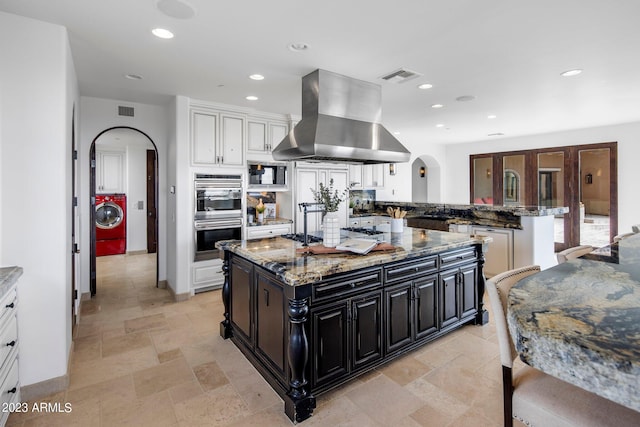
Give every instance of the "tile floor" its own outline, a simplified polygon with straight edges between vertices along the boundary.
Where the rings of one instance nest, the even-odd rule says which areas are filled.
[[[152,255],[98,257],[97,296],[83,304],[67,390],[37,401],[71,403],[71,413],[42,414],[38,413],[11,414],[7,426],[262,426],[292,426],[283,412],[283,402],[233,345],[219,336],[219,325],[223,312],[220,291],[201,293],[185,302],[173,303],[168,291],[154,287],[155,261]],[[502,426],[501,372],[495,328],[491,322],[484,326],[467,326],[318,398],[315,415],[300,425],[307,427],[322,426]]]

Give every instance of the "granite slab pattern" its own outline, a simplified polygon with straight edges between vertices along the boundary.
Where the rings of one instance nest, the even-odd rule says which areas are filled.
[[[385,240],[395,246],[393,250],[368,253],[364,255],[349,253],[315,255],[297,253],[296,249],[302,247],[302,243],[278,237],[246,241],[242,240],[229,240],[216,243],[216,247],[233,252],[272,272],[286,284],[293,286],[302,285],[315,282],[332,275],[347,272],[400,260],[432,254],[473,244],[485,244],[490,242],[491,238],[487,237],[420,229],[405,227],[403,233],[385,233]]]
[[[16,282],[23,273],[23,268],[16,266],[12,266],[10,267],[6,267],[0,268],[0,299],[4,296],[12,285],[16,283]]]
[[[547,373],[640,412],[640,234],[623,240],[617,244],[616,257],[584,257],[561,264],[524,279],[514,286],[509,295],[508,324],[521,359],[526,363]]]

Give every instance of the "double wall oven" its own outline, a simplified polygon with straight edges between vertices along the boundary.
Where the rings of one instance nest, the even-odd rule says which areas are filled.
[[[222,175],[196,174],[194,184],[195,196],[194,205],[195,261],[214,259],[220,256],[219,250],[215,248],[215,243],[222,240],[238,240],[242,238],[242,229],[243,221],[242,208],[243,196],[241,175]]]

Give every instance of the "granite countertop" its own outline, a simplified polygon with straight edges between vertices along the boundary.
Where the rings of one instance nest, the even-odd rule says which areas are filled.
[[[272,218],[270,219],[266,219],[262,222],[255,222],[251,223],[247,222],[246,225],[248,227],[267,226],[272,225],[286,224],[290,224],[294,222],[290,219],[282,218]]]
[[[276,274],[285,283],[293,286],[311,283],[332,275],[409,258],[432,254],[477,243],[489,243],[492,238],[404,227],[404,233],[390,233],[381,225],[378,230],[385,231],[385,241],[396,247],[392,250],[384,251],[373,251],[363,255],[347,252],[318,255],[297,253],[296,249],[302,247],[302,243],[279,237],[246,241],[234,240],[218,242],[215,247],[233,252]]]
[[[0,299],[4,296],[12,285],[16,282],[23,273],[22,267],[13,266],[11,267],[6,267],[0,268]]]
[[[517,347],[523,361],[538,369],[640,412],[640,235],[620,240],[613,252],[617,253],[616,257],[605,256],[599,259],[596,254],[578,258],[525,278],[513,287],[509,295],[508,323],[513,335],[517,337]]]

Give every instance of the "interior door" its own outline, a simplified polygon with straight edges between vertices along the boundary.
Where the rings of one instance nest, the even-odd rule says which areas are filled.
[[[157,174],[156,167],[156,150],[147,150],[146,172],[147,180],[146,186],[147,212],[147,253],[156,253],[157,247],[157,216],[156,181]]]

